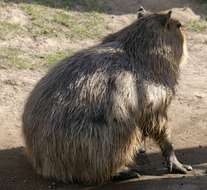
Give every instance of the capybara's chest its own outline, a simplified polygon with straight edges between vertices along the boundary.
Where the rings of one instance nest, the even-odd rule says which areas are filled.
[[[167,87],[159,84],[147,84],[145,90],[146,88],[145,94],[146,92],[145,101],[145,109],[149,109],[153,112],[166,111],[166,110],[170,103],[173,96],[173,92]]]

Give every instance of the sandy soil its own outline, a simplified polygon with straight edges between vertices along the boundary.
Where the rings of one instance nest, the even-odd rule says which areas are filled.
[[[109,184],[97,187],[83,187],[76,185],[68,185],[44,179],[36,175],[24,154],[23,143],[21,132],[21,115],[25,101],[29,93],[39,79],[44,75],[45,71],[29,70],[12,70],[0,68],[0,190],[38,190],[55,189],[59,190],[74,189],[103,189],[107,190],[114,189],[118,189],[173,190],[203,190],[207,188],[207,86],[207,32],[199,33],[187,32],[188,38],[189,59],[187,64],[181,66],[181,76],[176,97],[172,104],[170,111],[170,124],[173,128],[173,141],[175,145],[177,154],[181,161],[191,164],[195,170],[186,175],[168,174],[163,164],[163,160],[157,148],[149,141],[148,146],[147,155],[140,155],[137,161],[139,166],[141,177],[137,179]],[[130,15],[120,16],[114,15],[113,21],[118,29],[120,25],[129,23],[134,17]],[[151,1],[145,1],[146,5],[152,8],[154,4],[150,4]],[[134,1],[131,1],[131,5],[127,3],[128,8],[133,8]],[[176,6],[176,4],[165,5],[167,9],[170,6]],[[183,20],[183,14],[179,17]],[[122,6],[119,10],[121,12]],[[194,18],[197,19],[196,15]]]

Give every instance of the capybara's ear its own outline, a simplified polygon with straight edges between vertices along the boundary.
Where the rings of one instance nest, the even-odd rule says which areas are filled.
[[[166,27],[167,27],[168,24],[170,19],[171,19],[172,11],[171,10],[166,14],[164,14],[162,19],[161,20],[161,24]]]
[[[146,11],[143,6],[140,6],[137,11],[137,17],[138,19],[144,16],[146,12]]]
[[[145,11],[144,7],[142,6],[140,6],[137,11],[140,12],[141,11]]]
[[[172,14],[172,10],[170,10],[167,14],[168,18],[170,19]]]

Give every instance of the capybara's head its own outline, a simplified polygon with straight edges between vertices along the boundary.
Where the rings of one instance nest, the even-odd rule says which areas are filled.
[[[123,33],[123,35],[120,39],[124,44],[124,46],[128,53],[135,57],[136,59],[144,61],[143,59],[150,59],[150,56],[156,63],[156,60],[159,61],[160,57],[164,58],[170,62],[178,64],[183,61],[186,56],[187,51],[186,50],[185,40],[185,36],[182,30],[182,24],[177,20],[171,17],[172,11],[167,12],[169,13],[154,13],[143,16],[134,23],[129,27],[126,33]]]

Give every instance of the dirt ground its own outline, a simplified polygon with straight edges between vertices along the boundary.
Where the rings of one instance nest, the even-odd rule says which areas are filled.
[[[187,31],[188,46],[189,54],[188,63],[181,66],[181,75],[176,97],[173,102],[169,111],[170,123],[173,129],[173,140],[179,160],[192,165],[194,170],[187,175],[173,174],[168,174],[166,169],[163,164],[163,160],[157,147],[148,142],[147,154],[140,155],[137,160],[139,166],[141,177],[138,179],[113,183],[96,187],[84,187],[76,185],[69,185],[56,182],[52,180],[43,179],[35,173],[24,154],[24,144],[21,132],[21,114],[27,97],[37,81],[44,75],[45,71],[37,70],[24,70],[0,68],[0,190],[40,190],[55,189],[59,190],[94,189],[100,190],[123,189],[128,189],[133,190],[137,189],[144,190],[206,190],[207,188],[207,85],[207,31],[199,32]],[[184,7],[186,2],[191,6],[192,1],[170,1],[171,3],[164,3],[168,1],[150,1],[140,1],[146,8],[158,10],[157,2],[163,4],[162,9],[174,7]],[[184,23],[190,16],[194,19],[199,19],[198,11],[200,7],[192,6],[198,14],[196,15],[189,9],[176,9],[176,14]],[[132,11],[136,1],[120,1],[112,1],[112,6],[118,5],[120,6],[115,8],[116,13],[122,12],[124,7]],[[126,15],[114,15],[113,22],[108,24],[113,24],[119,28],[122,23],[130,23],[133,18],[125,11]]]

